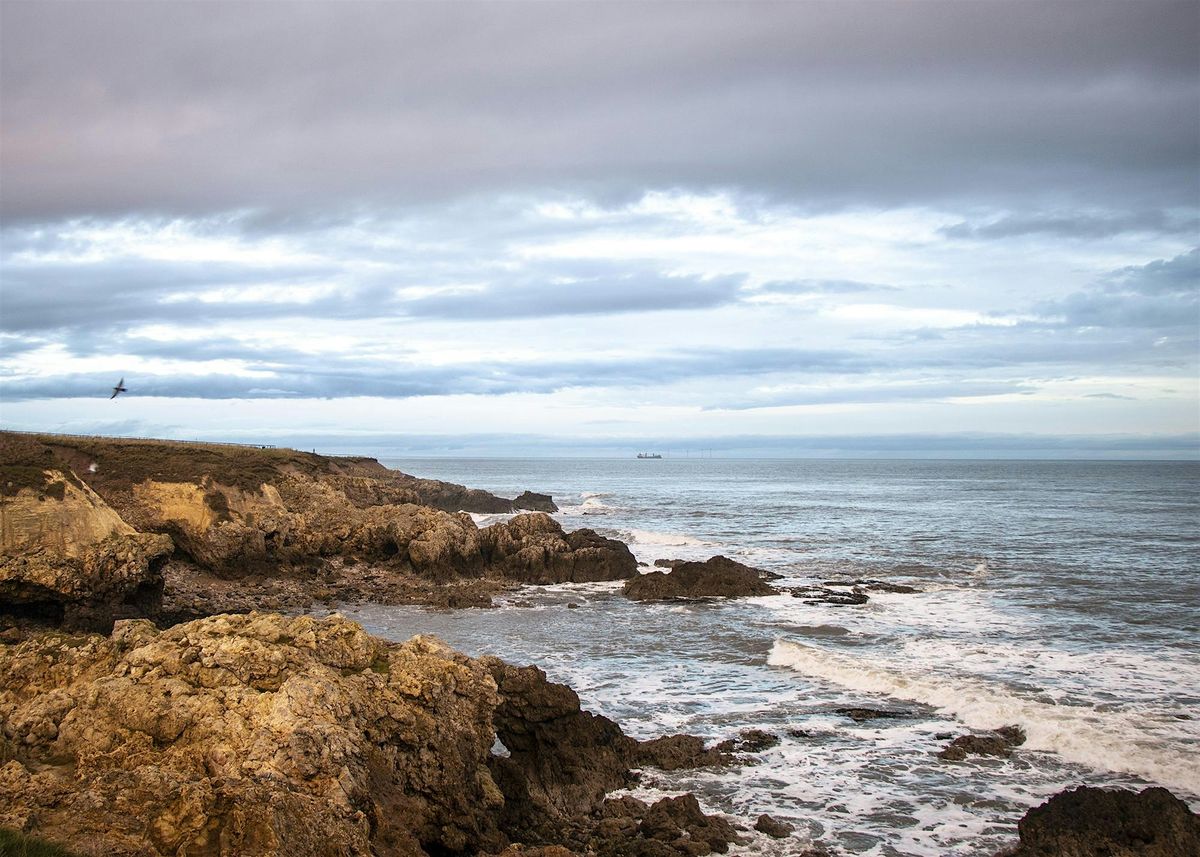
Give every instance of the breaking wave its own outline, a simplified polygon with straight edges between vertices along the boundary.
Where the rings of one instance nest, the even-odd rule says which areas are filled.
[[[1095,769],[1131,774],[1200,796],[1200,748],[1195,741],[1165,741],[1147,732],[1147,714],[1134,711],[1100,711],[1090,706],[1053,704],[1025,698],[1002,685],[971,679],[910,672],[884,664],[786,640],[776,640],[767,662],[853,690],[881,695],[928,705],[974,729],[992,729],[1005,724],[1019,724],[1027,733],[1026,749],[1054,752],[1065,760]]]

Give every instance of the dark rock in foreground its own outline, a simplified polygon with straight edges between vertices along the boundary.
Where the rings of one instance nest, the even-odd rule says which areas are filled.
[[[939,752],[939,757],[946,760],[957,761],[963,760],[969,755],[984,755],[1002,757],[1008,757],[1013,747],[1022,745],[1026,739],[1026,734],[1022,728],[1016,725],[1001,727],[988,734],[982,735],[968,734],[954,739],[946,748]]]
[[[762,571],[718,555],[705,562],[685,562],[677,564],[669,573],[653,572],[630,579],[624,587],[624,594],[633,600],[648,601],[719,597],[726,598],[777,594],[778,590],[764,582]]]
[[[1010,857],[1193,857],[1200,854],[1200,818],[1182,801],[1163,788],[1148,788],[1139,793],[1122,790],[1108,790],[1084,786],[1056,795],[1043,804],[1028,811],[1018,825],[1020,844]]]

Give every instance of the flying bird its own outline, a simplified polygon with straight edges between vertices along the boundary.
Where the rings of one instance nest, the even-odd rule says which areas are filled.
[[[123,376],[119,381],[117,385],[113,387],[113,392],[111,397],[110,395],[110,400],[116,398],[119,394],[123,392],[127,392],[127,389],[124,385],[124,381]]]

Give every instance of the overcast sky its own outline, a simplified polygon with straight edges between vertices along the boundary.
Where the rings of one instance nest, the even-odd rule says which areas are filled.
[[[18,429],[252,440],[421,454],[623,454],[648,444],[752,454],[1200,456],[1200,6],[1193,2],[388,3],[36,2],[0,2],[0,423]],[[123,375],[129,393],[109,401],[109,390]]]

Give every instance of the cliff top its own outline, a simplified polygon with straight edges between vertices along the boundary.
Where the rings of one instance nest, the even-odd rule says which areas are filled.
[[[66,480],[75,482],[72,471],[88,481],[95,490],[123,491],[148,479],[161,482],[194,482],[206,476],[223,484],[252,491],[288,472],[317,477],[327,475],[366,476],[383,479],[396,474],[371,457],[332,457],[290,449],[152,439],[107,438],[49,434],[30,434],[0,431],[0,493],[11,496],[24,487],[42,489],[48,485],[45,470],[61,472]]]

